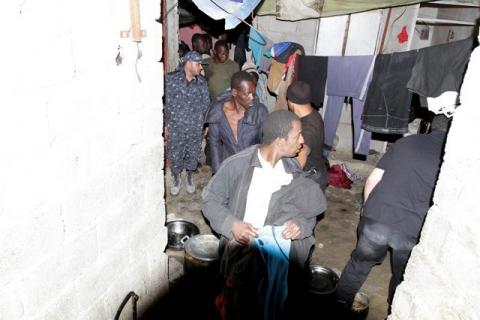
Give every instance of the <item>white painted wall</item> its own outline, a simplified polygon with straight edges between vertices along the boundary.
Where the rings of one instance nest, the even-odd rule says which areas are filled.
[[[140,297],[139,306],[140,311],[167,289],[166,230],[164,226],[162,110],[163,80],[162,64],[157,62],[161,57],[161,25],[155,22],[159,12],[159,2],[141,1],[141,23],[148,36],[138,45],[142,57],[137,61],[137,44],[128,39],[120,39],[120,31],[130,29],[129,1],[18,1],[3,1],[0,5],[0,26],[3,44],[0,50],[1,89],[0,128],[0,319],[111,319],[126,294],[133,289]],[[114,61],[120,49],[123,60],[118,67]]]
[[[321,18],[317,42],[317,46],[315,55],[332,56],[341,56],[345,45],[344,56],[363,55],[368,55],[376,53],[380,44],[380,37],[383,30],[384,10],[376,10],[360,13],[333,17]],[[336,134],[338,138],[338,143],[335,147],[337,152],[352,155],[353,151],[352,110],[350,105],[345,104],[340,119]],[[383,151],[383,142],[371,140],[371,149]]]
[[[478,84],[480,80],[480,49],[477,48],[472,55],[460,93],[461,104],[455,113],[447,140],[444,159],[434,195],[434,204],[430,209],[423,228],[419,245],[414,248],[404,276],[405,279],[398,288],[393,303],[392,314],[388,319],[436,319],[441,320],[464,319],[479,319],[480,279],[480,227],[477,180],[480,175],[480,150],[472,145],[472,141],[479,141],[480,133],[477,129],[480,118],[480,110],[478,106]]]

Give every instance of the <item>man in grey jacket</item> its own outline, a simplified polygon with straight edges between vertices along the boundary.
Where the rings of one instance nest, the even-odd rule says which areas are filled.
[[[203,192],[203,201],[202,210],[214,231],[221,235],[221,247],[222,263],[227,262],[229,251],[224,247],[251,247],[263,226],[282,226],[281,237],[290,241],[288,275],[290,279],[291,270],[302,270],[308,264],[315,241],[313,234],[317,216],[326,210],[326,200],[318,184],[305,175],[295,157],[301,149],[303,141],[300,118],[291,112],[282,110],[270,113],[262,125],[262,144],[253,146],[240,152],[224,161]]]

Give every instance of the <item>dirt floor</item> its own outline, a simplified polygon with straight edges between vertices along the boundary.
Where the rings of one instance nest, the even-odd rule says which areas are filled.
[[[328,208],[323,217],[319,220],[315,229],[316,244],[312,259],[312,264],[317,264],[330,268],[339,275],[348,260],[356,242],[356,228],[358,223],[362,199],[363,180],[355,181],[351,189],[343,189],[328,187],[326,194]],[[210,234],[211,230],[200,212],[201,191],[208,182],[211,175],[209,167],[201,166],[193,177],[197,186],[197,191],[192,195],[187,194],[183,187],[178,196],[172,197],[168,192],[172,180],[168,171],[166,177],[166,190],[167,220],[182,218],[195,223],[199,228],[201,234]],[[370,302],[367,320],[384,320],[387,315],[387,298],[388,282],[391,274],[388,256],[383,263],[373,269],[361,290],[368,295]],[[366,161],[352,160],[351,155],[331,154],[330,159],[330,164],[345,163],[350,171],[365,178],[373,168],[379,157],[378,155],[370,155]],[[169,257],[169,275],[173,293],[175,285],[179,283],[184,275],[183,264],[183,251],[167,249]],[[209,284],[203,284],[194,295],[202,296],[203,289],[209,289]],[[322,310],[318,310],[318,319],[326,319],[322,316]],[[189,304],[181,304],[187,308]],[[197,314],[198,319],[203,318]]]

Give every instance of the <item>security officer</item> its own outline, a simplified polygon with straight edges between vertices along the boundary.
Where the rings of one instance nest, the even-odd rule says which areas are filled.
[[[167,158],[170,162],[171,171],[173,178],[173,184],[169,192],[174,196],[178,195],[181,185],[181,173],[185,168],[187,171],[187,178],[186,189],[188,193],[195,193],[195,187],[192,178],[192,173],[196,170],[200,155],[202,138],[203,138],[202,130],[206,113],[210,104],[209,94],[207,82],[200,74],[203,69],[202,65],[204,62],[200,54],[195,51],[190,51],[182,57],[181,66],[178,70],[167,75],[166,79],[165,94],[165,120],[166,126],[165,133],[167,137]]]

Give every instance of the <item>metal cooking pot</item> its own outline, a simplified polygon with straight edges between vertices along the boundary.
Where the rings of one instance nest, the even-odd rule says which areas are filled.
[[[193,223],[189,221],[182,219],[177,219],[169,221],[166,225],[168,232],[168,247],[177,250],[182,250],[184,247],[184,243],[191,237],[199,234],[199,228]]]
[[[213,235],[209,234],[204,234],[200,235],[196,235],[191,237],[186,241],[184,246],[185,254],[184,264],[186,272],[193,271],[198,271],[202,270],[213,269],[219,259],[218,249],[219,247],[219,239]]]

